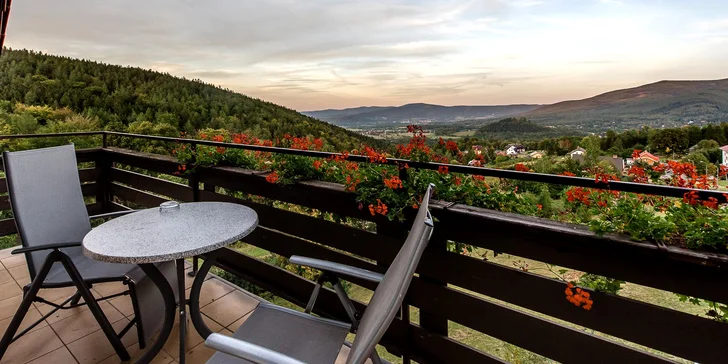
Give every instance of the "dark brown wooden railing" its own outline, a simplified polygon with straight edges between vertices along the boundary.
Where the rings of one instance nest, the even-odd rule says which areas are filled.
[[[702,363],[723,363],[728,357],[727,324],[607,293],[590,292],[595,303],[591,312],[576,308],[564,299],[564,282],[487,261],[446,251],[445,242],[449,240],[636,283],[654,288],[728,303],[728,260],[725,256],[635,242],[619,236],[597,236],[584,227],[444,202],[435,202],[431,209],[437,221],[435,231],[407,295],[406,303],[420,310],[420,324],[410,323],[408,314],[396,319],[381,343],[391,352],[424,363],[465,363],[498,362],[502,361],[449,337],[448,320],[557,361],[567,363],[603,362],[648,363],[672,363],[667,356],[651,353],[562,322],[570,323],[682,358]],[[394,257],[406,233],[407,225],[373,217],[357,208],[355,197],[338,184],[310,181],[284,186],[267,183],[262,172],[230,167],[196,168],[192,174],[179,176],[192,182],[184,184],[151,177],[157,174],[175,174],[179,165],[175,158],[114,148],[78,150],[79,162],[95,162],[95,168],[80,170],[86,196],[96,196],[96,202],[89,205],[89,211],[102,212],[142,206],[153,207],[168,199],[183,201],[226,201],[248,205],[259,213],[260,225],[244,242],[284,256],[296,254],[336,261],[376,271],[383,272]],[[230,249],[218,260],[219,267],[299,305],[304,305],[313,288],[312,282],[283,269]],[[376,233],[255,202],[231,197],[230,190],[368,221],[376,224]],[[314,310],[322,316],[347,320],[346,315],[332,290],[323,290]],[[0,236],[14,233],[14,222],[10,219],[0,221]],[[370,283],[353,279],[352,283],[371,289],[376,288]],[[0,210],[8,208],[7,197],[1,197]],[[0,193],[4,192],[4,181],[0,181]],[[535,315],[520,308],[543,314]],[[361,310],[365,303],[356,302]]]

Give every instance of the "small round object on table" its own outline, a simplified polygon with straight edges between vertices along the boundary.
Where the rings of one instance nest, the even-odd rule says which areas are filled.
[[[143,210],[111,220],[92,230],[83,238],[83,248],[86,255],[96,260],[113,263],[139,264],[163,262],[203,254],[226,246],[246,236],[257,227],[258,218],[256,212],[248,207],[238,204],[219,202],[180,203],[179,209],[164,212],[157,208]]]

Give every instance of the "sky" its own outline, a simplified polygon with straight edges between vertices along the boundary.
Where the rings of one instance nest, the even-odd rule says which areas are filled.
[[[669,79],[694,80],[728,78],[728,0],[388,0],[384,1],[354,0],[35,0],[13,2],[5,46],[160,71],[192,79],[198,79],[301,111],[374,105],[387,106],[418,102],[451,105],[543,104],[588,97],[608,91]]]

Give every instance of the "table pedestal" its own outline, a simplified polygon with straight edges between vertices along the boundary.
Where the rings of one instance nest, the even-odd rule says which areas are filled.
[[[204,263],[195,276],[192,287],[189,300],[185,299],[184,259],[176,259],[176,274],[178,282],[178,297],[176,297],[168,281],[154,264],[143,264],[139,265],[160,291],[164,299],[165,313],[163,325],[155,342],[142,356],[136,363],[143,364],[149,363],[162,349],[172,331],[175,318],[175,312],[179,307],[179,363],[184,364],[186,348],[185,341],[187,330],[187,316],[189,316],[195,328],[203,339],[207,338],[212,332],[203,321],[199,305],[199,299],[201,288],[206,276],[216,259],[220,250],[206,254]]]

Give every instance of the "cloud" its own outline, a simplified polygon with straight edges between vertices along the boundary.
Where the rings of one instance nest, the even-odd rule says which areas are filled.
[[[261,0],[232,1],[152,0],[132,2],[125,0],[34,0],[14,3],[6,45],[124,65],[132,65],[191,78],[198,78],[258,97],[301,109],[415,102],[454,103],[551,102],[563,97],[578,98],[655,77],[680,75],[693,79],[696,74],[691,64],[701,61],[700,75],[719,75],[722,64],[728,63],[726,18],[715,18],[714,14],[728,14],[728,5],[720,0],[709,0],[706,6],[694,7],[675,0],[646,4],[628,1],[602,0]],[[622,6],[605,6],[604,2],[622,3]]]

